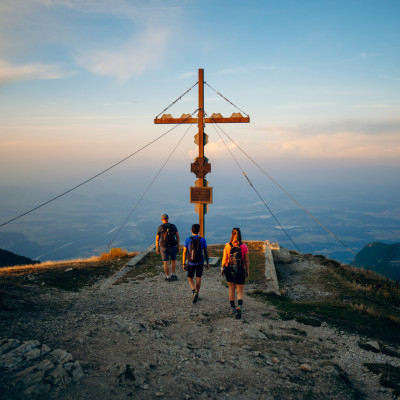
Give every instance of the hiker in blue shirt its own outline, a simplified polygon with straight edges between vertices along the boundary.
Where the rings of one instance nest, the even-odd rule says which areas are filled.
[[[198,235],[200,228],[200,224],[192,224],[192,236],[186,238],[185,244],[183,250],[182,260],[183,270],[187,272],[188,281],[193,293],[193,303],[196,303],[199,297],[199,293],[201,285],[201,281],[204,267],[204,258],[206,262],[206,269],[210,269],[206,240]],[[196,275],[196,279],[194,281],[194,275]]]

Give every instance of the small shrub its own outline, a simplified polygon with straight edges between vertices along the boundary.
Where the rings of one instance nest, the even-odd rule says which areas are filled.
[[[376,353],[380,353],[380,349],[378,349],[374,347],[368,343],[360,340],[358,343],[358,346],[362,349]]]
[[[302,336],[307,336],[307,332],[302,330],[300,330],[296,328],[291,328],[289,331],[295,335]]]
[[[380,382],[381,386],[393,389],[393,395],[397,397],[400,395],[400,368],[387,364],[371,363],[367,363],[363,365],[368,368],[372,372],[380,375]]]
[[[279,315],[281,319],[286,321],[293,320],[294,320],[296,316],[295,313],[289,312],[279,312]]]
[[[102,253],[99,258],[99,260],[104,261],[113,259],[117,259],[124,258],[128,257],[128,253],[127,250],[119,248],[113,248],[107,253]]]
[[[315,327],[317,327],[321,326],[321,321],[314,318],[310,318],[302,316],[298,316],[294,319],[298,322],[307,325]]]

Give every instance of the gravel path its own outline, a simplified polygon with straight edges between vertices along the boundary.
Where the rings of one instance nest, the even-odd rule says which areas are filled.
[[[360,337],[338,332],[324,323],[319,328],[280,319],[274,307],[245,295],[243,317],[240,321],[229,315],[228,290],[222,283],[218,267],[205,272],[198,303],[192,304],[192,294],[183,272],[178,265],[179,282],[165,282],[162,275],[112,286],[106,289],[89,288],[76,293],[50,291],[37,298],[38,309],[30,313],[3,314],[1,336],[25,341],[34,339],[52,349],[64,349],[72,356],[70,362],[78,362],[84,374],[73,379],[72,372],[60,382],[46,380],[28,385],[14,384],[16,370],[2,368],[3,373],[1,383],[7,387],[0,395],[1,399],[43,398],[71,400],[82,399],[244,399],[392,399],[391,390],[380,387],[377,375],[371,373],[362,365],[366,362],[387,362],[400,367],[399,359],[361,349],[358,345]],[[35,367],[39,360],[30,362]]]

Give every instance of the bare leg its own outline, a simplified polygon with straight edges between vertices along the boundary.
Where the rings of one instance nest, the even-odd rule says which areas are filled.
[[[201,282],[202,278],[200,277],[196,277],[196,291],[199,292],[201,286]]]
[[[189,278],[188,276],[188,279],[189,285],[192,291],[196,289],[196,285],[193,278]]]
[[[239,300],[243,300],[244,290],[244,284],[238,284],[236,285],[237,293],[237,299]]]
[[[176,266],[176,260],[171,260],[171,270],[172,274],[175,274]]]
[[[236,284],[233,282],[228,282],[229,292],[229,301],[235,301],[235,294]]]
[[[165,274],[167,276],[169,276],[169,261],[163,261],[163,265]]]

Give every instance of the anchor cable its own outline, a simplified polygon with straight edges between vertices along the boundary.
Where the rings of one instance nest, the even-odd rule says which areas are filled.
[[[204,82],[204,83],[225,100],[235,107],[237,109],[243,113],[247,116],[249,117],[249,114],[248,114],[242,110],[228,99],[219,92],[212,87],[206,82]]]
[[[195,84],[180,96],[168,106],[155,117],[156,120],[161,114],[162,114],[175,104],[178,101],[194,88],[198,83],[197,81]]]
[[[46,205],[56,200],[69,193],[102,175],[119,165],[140,152],[154,143],[160,139],[165,136],[177,127],[182,124],[194,114],[199,110],[197,108],[191,115],[186,118],[181,122],[177,124],[167,131],[161,135],[146,144],[131,154],[109,167],[88,179],[73,187],[56,196],[45,202],[5,222],[0,225],[2,227]]]
[[[185,132],[178,142],[175,146],[170,154],[153,179],[135,205],[127,217],[116,232],[115,234],[109,243],[107,247],[108,250],[109,248],[128,221],[136,209],[150,189],[172,156],[186,135],[190,128],[191,128],[192,124],[189,124],[189,125]]]
[[[232,157],[241,171],[245,178],[249,184],[253,189],[257,195],[269,212],[292,243],[299,253],[301,253],[301,251],[300,250],[291,237],[285,229],[281,224],[270,208],[261,196],[245,172],[242,168],[223,138],[217,130],[213,123],[213,127],[222,141],[225,146]]]
[[[220,127],[218,123],[214,122],[214,123],[239,150],[265,175],[282,191],[298,206],[312,218],[316,222],[333,237],[347,250],[355,256],[355,252],[351,249],[336,235],[324,225],[315,217],[303,206],[286,190],[269,174],[249,155]]]

